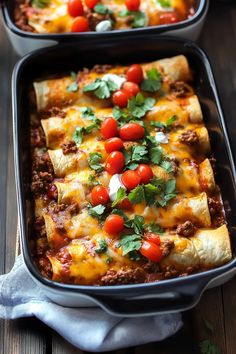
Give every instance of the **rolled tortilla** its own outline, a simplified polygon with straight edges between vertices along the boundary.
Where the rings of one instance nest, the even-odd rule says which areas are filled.
[[[210,162],[209,159],[205,159],[199,166],[199,180],[202,190],[213,192],[215,189],[215,182],[214,173]]]
[[[88,163],[86,154],[82,151],[78,150],[78,152],[76,153],[71,153],[64,155],[61,148],[56,150],[48,150],[49,155],[51,159],[56,177],[64,177],[64,176],[69,174],[80,170],[86,167]]]
[[[81,206],[82,206],[86,203],[87,204],[85,197],[85,194],[83,185],[78,181],[72,181],[67,183],[59,182],[55,182],[56,188],[57,186],[58,198],[58,203],[61,204],[69,204],[76,203]]]
[[[154,221],[162,227],[167,228],[171,228],[177,226],[181,223],[187,220],[191,221],[200,227],[204,227],[206,228],[211,226],[211,219],[208,206],[207,197],[206,193],[204,192],[197,196],[186,198],[188,197],[179,196],[179,198],[174,199],[172,203],[165,208],[147,207],[144,210],[143,214],[146,222],[150,222]],[[135,214],[140,214],[139,210],[140,206],[135,206]]]
[[[163,235],[160,240],[170,240],[174,241],[175,245],[174,249],[171,252],[168,257],[164,258],[161,264],[164,267],[172,265],[176,267],[176,269],[183,271],[188,267],[193,267],[198,266],[202,269],[205,269],[219,266],[231,260],[232,256],[229,233],[226,226],[224,225],[216,229],[199,229],[193,237],[186,238],[172,235],[167,236]]]

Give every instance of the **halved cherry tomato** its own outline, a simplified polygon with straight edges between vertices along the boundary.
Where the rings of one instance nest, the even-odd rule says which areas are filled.
[[[82,16],[83,14],[83,6],[81,0],[69,0],[67,7],[68,7],[68,11],[69,15],[73,17]]]
[[[124,220],[121,216],[116,214],[111,214],[113,215],[108,216],[105,221],[104,226],[105,231],[109,234],[117,234],[121,232],[124,228]]]
[[[105,170],[110,174],[112,175],[117,173],[121,173],[124,167],[125,161],[124,155],[119,151],[114,151],[110,153],[106,160],[105,166]]]
[[[123,84],[122,88],[124,92],[125,91],[128,95],[128,98],[133,98],[131,97],[138,95],[136,94],[140,92],[140,88],[139,87],[136,83],[127,81]]]
[[[96,5],[97,4],[99,0],[85,0],[85,3],[88,8],[92,10],[93,10]]]
[[[170,24],[174,23],[179,22],[179,18],[177,13],[175,12],[170,13],[172,12],[168,13],[165,13],[161,14],[159,20],[159,24]]]
[[[134,189],[134,188],[140,184],[141,180],[141,178],[136,171],[130,170],[128,170],[124,172],[121,177],[122,182],[127,189],[130,190]]]
[[[56,200],[58,196],[57,188],[55,184],[52,184],[50,188],[49,188],[47,192],[47,196],[51,199],[55,199]]]
[[[135,84],[139,84],[143,81],[144,77],[143,74],[143,70],[141,66],[138,64],[134,64],[130,66],[127,71],[126,74],[127,81],[137,83]]]
[[[144,135],[145,131],[143,127],[140,125],[136,123],[128,123],[126,124],[120,128],[120,132],[119,132],[121,140],[130,141],[141,139]]]
[[[146,184],[150,182],[150,181],[153,177],[153,172],[150,166],[145,164],[140,164],[135,171],[138,173],[141,179],[141,183],[142,183]]]
[[[97,185],[99,186],[95,186],[92,190],[91,195],[92,204],[95,206],[101,204],[106,204],[109,200],[110,199],[109,196],[108,191],[105,187],[101,186]]]
[[[101,127],[101,132],[102,136],[104,139],[108,139],[116,136],[118,132],[118,126],[117,122],[114,118],[110,117],[108,117],[102,122]]]
[[[73,22],[71,28],[71,32],[84,32],[89,31],[89,24],[87,18],[86,18],[82,16],[78,16],[80,17],[76,17]]]
[[[157,245],[160,245],[161,241],[160,240],[160,236],[154,233],[149,232],[151,233],[146,233],[144,236],[144,238],[145,240],[153,243]]]
[[[112,97],[113,103],[113,104],[118,106],[119,108],[123,108],[127,106],[129,96],[128,98],[128,93],[123,90],[119,90],[115,92],[114,92]]]
[[[151,242],[147,241],[144,240],[140,249],[140,253],[145,257],[154,262],[160,262],[163,256],[160,248],[158,245]]]
[[[138,11],[140,6],[140,0],[125,0],[125,4],[128,10],[131,11]]]
[[[134,207],[134,206],[130,201],[128,198],[126,198],[120,202],[119,205],[120,208],[127,211],[133,211]]]
[[[118,151],[122,150],[124,146],[123,142],[120,138],[116,137],[112,137],[114,138],[111,138],[105,141],[105,144],[104,144],[106,152],[109,153],[111,153],[113,151]]]

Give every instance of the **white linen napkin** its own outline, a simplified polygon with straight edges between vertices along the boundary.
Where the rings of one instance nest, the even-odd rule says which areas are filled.
[[[0,318],[8,319],[35,316],[56,331],[67,340],[75,346],[83,350],[96,352],[105,351],[109,351],[132,346],[135,346],[155,341],[160,341],[176,333],[182,325],[181,314],[169,314],[146,317],[134,318],[126,318],[114,317],[98,308],[69,308],[58,305],[52,302],[46,297],[41,289],[31,278],[28,274],[21,256],[18,256],[14,266],[10,273],[0,276]]]

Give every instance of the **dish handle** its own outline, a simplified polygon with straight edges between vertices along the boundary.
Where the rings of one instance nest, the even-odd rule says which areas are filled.
[[[197,304],[204,290],[207,286],[210,280],[211,279],[198,279],[198,280],[187,282],[183,285],[176,284],[176,290],[172,290],[158,291],[157,288],[137,296],[122,296],[118,297],[104,296],[91,296],[94,302],[99,306],[112,315],[122,317],[130,317],[149,316],[159,314],[188,310]]]

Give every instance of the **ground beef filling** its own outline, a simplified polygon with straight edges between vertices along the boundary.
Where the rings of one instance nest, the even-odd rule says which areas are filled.
[[[75,142],[72,140],[68,142],[61,145],[62,151],[64,155],[66,155],[70,153],[75,153],[79,150],[78,149]]]
[[[106,274],[102,277],[100,281],[101,285],[117,285],[141,283],[144,282],[145,278],[145,274],[142,268],[131,269],[127,268],[124,267],[117,271],[116,271],[112,269],[108,270]]]
[[[192,145],[197,143],[199,139],[197,133],[194,131],[189,129],[189,130],[184,131],[179,137],[179,141],[182,143],[189,145]]]
[[[182,224],[178,225],[177,230],[176,228],[176,233],[181,236],[188,237],[194,236],[195,233],[197,229],[191,221],[187,221]]]
[[[226,224],[225,215],[224,217],[223,208],[221,201],[216,198],[212,197],[213,198],[208,197],[208,203],[209,209],[212,219],[212,223],[215,227],[219,227],[225,224]]]
[[[175,97],[179,97],[181,98],[192,95],[193,94],[193,90],[192,89],[188,84],[182,81],[178,81],[176,82],[171,84],[170,86],[171,92]]]

